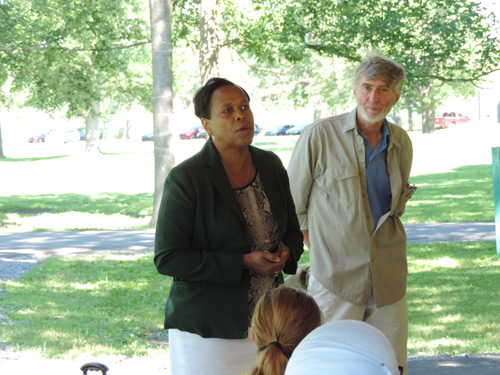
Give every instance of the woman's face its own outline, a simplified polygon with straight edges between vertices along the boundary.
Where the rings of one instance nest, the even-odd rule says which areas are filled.
[[[254,121],[253,116],[248,99],[241,89],[233,85],[219,87],[213,92],[210,103],[210,119],[202,118],[202,123],[208,134],[212,135],[215,146],[220,149],[248,147],[252,142],[254,134]]]

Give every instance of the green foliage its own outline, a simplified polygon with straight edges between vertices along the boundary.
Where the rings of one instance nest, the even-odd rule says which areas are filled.
[[[129,104],[136,102],[150,103],[151,75],[146,73],[151,70],[143,68],[150,63],[149,42],[149,26],[142,12],[143,1],[103,0],[99,1],[69,0],[33,0],[20,2],[7,0],[3,2],[0,18],[0,32],[4,41],[0,50],[0,59],[7,67],[13,80],[12,91],[28,91],[26,104],[44,110],[55,110],[67,105],[68,116],[84,116],[89,110],[92,100],[103,101],[107,98],[112,98],[115,102]]]
[[[309,106],[313,108],[324,116],[329,114],[346,110],[353,100],[349,71],[339,59],[327,58],[305,50],[303,60],[292,62],[282,58],[279,63],[268,61],[254,62],[250,71],[251,75],[259,81],[258,92],[262,93],[259,100],[273,106],[280,107],[290,107],[301,108]]]
[[[405,67],[407,74],[406,86],[404,94],[409,96],[420,112],[432,110],[444,96],[440,89],[442,85],[454,84],[445,90],[456,90],[460,94],[470,94],[470,85],[480,81],[481,76],[498,69],[500,54],[499,24],[494,15],[485,13],[476,2],[469,0],[457,2],[453,0],[421,1],[406,0],[397,2],[390,0],[336,1],[318,0],[285,1],[281,2],[261,0],[253,2],[258,10],[250,15],[258,17],[245,23],[241,33],[242,44],[239,49],[261,61],[267,61],[277,67],[282,65],[281,58],[294,63],[301,62],[310,65],[309,50],[316,51],[320,54],[343,59],[347,65],[358,62],[368,52],[376,51],[394,59]],[[336,87],[326,80],[323,84],[323,92],[334,91]],[[330,74],[319,69],[313,73],[323,79]],[[427,113],[427,120],[432,120],[432,113]]]
[[[199,25],[200,17],[200,0],[173,0],[173,25],[177,25],[172,29],[174,46],[179,42],[187,41],[188,45],[193,45],[194,49],[198,49],[200,37],[199,33],[200,23]]]
[[[331,55],[342,56],[357,62],[368,50],[374,49],[402,63],[407,70],[408,80],[411,86],[415,80],[425,87],[432,78],[444,80],[467,77],[471,78],[483,73],[497,68],[497,64],[500,59],[500,42],[495,34],[494,26],[498,28],[494,15],[483,15],[478,4],[472,1],[461,1],[443,0],[424,2],[407,0],[398,2],[387,0],[341,1],[337,2],[305,0],[286,7],[283,14],[284,22],[287,26],[285,36],[295,42],[300,41],[302,48],[311,48]]]
[[[170,283],[168,279],[158,274],[154,266],[151,254],[139,254],[134,256],[106,255],[95,255],[73,258],[51,258],[46,260],[43,265],[29,272],[22,280],[2,282],[3,292],[0,297],[3,312],[8,314],[11,323],[2,322],[0,336],[1,345],[13,345],[22,350],[32,350],[43,349],[43,354],[48,357],[75,357],[82,353],[91,357],[101,354],[119,354],[131,356],[141,356],[158,347],[157,339],[165,339],[163,328],[163,309]]]
[[[431,104],[438,105],[448,94],[471,95],[472,85],[485,72],[497,69],[499,61],[498,23],[493,15],[483,12],[478,4],[471,0],[461,1],[444,0],[421,2],[408,0],[397,2],[388,0],[338,1],[317,0],[283,1],[256,0],[249,2],[222,0],[216,3],[218,8],[217,29],[221,48],[228,47],[237,52],[251,67],[251,74],[260,80],[261,99],[272,105],[312,106],[323,112],[338,112],[351,104],[350,82],[352,66],[368,51],[375,50],[394,58],[405,66],[408,76],[405,94],[410,98],[398,106],[413,105],[418,113]],[[30,90],[27,104],[44,109],[68,108],[68,114],[80,116],[90,108],[89,103],[92,99],[106,99],[112,108],[139,102],[151,109],[151,78],[147,3],[143,0],[113,0],[93,1],[33,0],[21,2],[6,0],[0,6],[0,83],[6,79],[6,66],[14,78],[13,90]],[[198,55],[201,0],[174,0],[173,26],[174,58],[174,85],[177,98],[182,105],[190,104],[193,92],[199,86]],[[433,90],[422,90],[431,85]]]
[[[310,253],[308,249],[306,247],[305,250],[303,254],[302,254],[298,264],[299,266],[306,265],[310,264]]]
[[[198,60],[198,53],[193,47],[182,41],[177,41],[175,51],[173,58],[174,84],[175,99],[180,102],[183,107],[188,108],[192,108],[192,99],[196,91],[200,86],[200,80],[201,82]]]
[[[407,71],[406,87],[404,93],[410,100],[401,101],[400,107],[411,105],[420,113],[438,106],[450,93],[466,96],[473,94],[473,83],[477,83],[481,76],[498,68],[500,60],[500,43],[497,32],[499,25],[494,15],[483,12],[479,5],[473,1],[442,0],[429,2],[380,0],[348,1],[311,0],[291,1],[279,1],[255,0],[250,3],[236,3],[231,0],[219,1],[219,37],[225,45],[237,51],[251,65],[251,73],[261,80],[259,87],[265,94],[261,96],[262,100],[273,104],[303,106],[313,103],[314,107],[324,111],[335,112],[343,109],[352,102],[350,93],[353,64],[357,64],[367,52],[376,51],[399,61]],[[427,114],[428,119],[432,119],[432,114]]]
[[[233,58],[248,64],[251,76],[258,81],[259,99],[271,106],[300,107],[311,105],[320,111],[327,112],[343,109],[352,95],[345,95],[346,90],[350,88],[349,84],[345,85],[342,72],[334,65],[332,59],[322,57],[309,51],[292,61],[283,58],[278,51],[271,52],[262,57],[246,59],[250,56],[255,56],[247,50],[258,50],[262,52],[273,46],[254,33],[258,27],[252,28],[251,38],[247,37],[250,25],[263,22],[259,17],[263,9],[259,4],[243,3],[232,0],[225,0],[217,2],[217,31],[221,49],[225,47],[238,54]],[[177,99],[187,106],[191,104],[192,96],[200,83],[197,61],[198,57],[200,17],[199,13],[200,1],[182,0],[174,3],[174,39],[175,48],[174,64],[175,78],[174,82]],[[220,72],[223,76],[228,73]]]

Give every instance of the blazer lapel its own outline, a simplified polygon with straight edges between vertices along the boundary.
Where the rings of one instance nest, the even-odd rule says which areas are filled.
[[[283,215],[279,215],[282,211],[279,203],[282,198],[277,188],[278,181],[276,181],[278,171],[274,170],[274,163],[270,163],[270,160],[261,157],[262,153],[252,147],[250,147],[253,159],[263,185],[266,195],[268,199],[279,230],[286,227],[285,218]]]
[[[239,204],[231,187],[229,181],[225,172],[219,155],[217,150],[211,141],[207,141],[200,153],[203,165],[209,179],[215,188],[221,195],[227,203],[242,221],[245,220]]]

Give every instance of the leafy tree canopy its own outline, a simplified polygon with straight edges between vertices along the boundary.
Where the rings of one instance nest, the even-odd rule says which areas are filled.
[[[12,89],[16,91],[28,90],[27,105],[44,110],[54,110],[66,105],[70,116],[81,116],[88,112],[93,100],[102,101],[106,98],[112,98],[116,102],[130,103],[139,98],[143,104],[150,103],[150,95],[151,75],[148,67],[150,60],[149,37],[149,26],[146,18],[142,13],[145,4],[139,1],[129,0],[27,0],[23,1],[5,0],[0,4],[0,61],[8,70],[12,79]]]
[[[320,53],[344,58],[349,61],[358,62],[369,50],[375,50],[404,64],[408,74],[408,81],[424,85],[433,80],[444,82],[459,81],[475,81],[481,76],[497,69],[500,61],[500,43],[498,29],[499,25],[493,14],[485,13],[478,3],[470,0],[436,0],[418,1],[406,0],[395,2],[391,0],[341,0],[337,1],[323,0],[303,0],[278,2],[254,0],[260,14],[256,22],[249,23],[242,37],[246,49],[259,57],[273,60],[280,55],[291,61],[300,61],[306,55],[304,51],[311,49]]]
[[[346,104],[353,68],[368,52],[375,51],[399,61],[408,71],[404,94],[410,97],[411,101],[402,101],[397,106],[405,106],[411,102],[419,112],[434,106],[451,93],[465,95],[472,93],[471,88],[487,74],[498,69],[500,58],[499,24],[494,15],[485,11],[475,0],[404,0],[396,2],[391,0],[288,0],[282,1],[260,0],[247,1],[219,0],[217,24],[221,47],[228,46],[237,51],[249,65],[254,76],[261,79],[260,87],[264,93],[261,99],[284,102],[290,99],[297,107],[311,101],[326,104],[330,110]],[[201,0],[182,0],[176,2],[177,41],[183,40],[194,46],[199,38],[199,7]]]

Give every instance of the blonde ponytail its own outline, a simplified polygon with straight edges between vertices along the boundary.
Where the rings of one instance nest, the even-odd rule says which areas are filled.
[[[259,301],[255,309],[252,321],[252,327],[258,350],[256,366],[250,375],[283,375],[289,359],[294,349],[306,335],[321,324],[322,315],[314,299],[306,293],[298,289],[282,286],[266,293]]]

